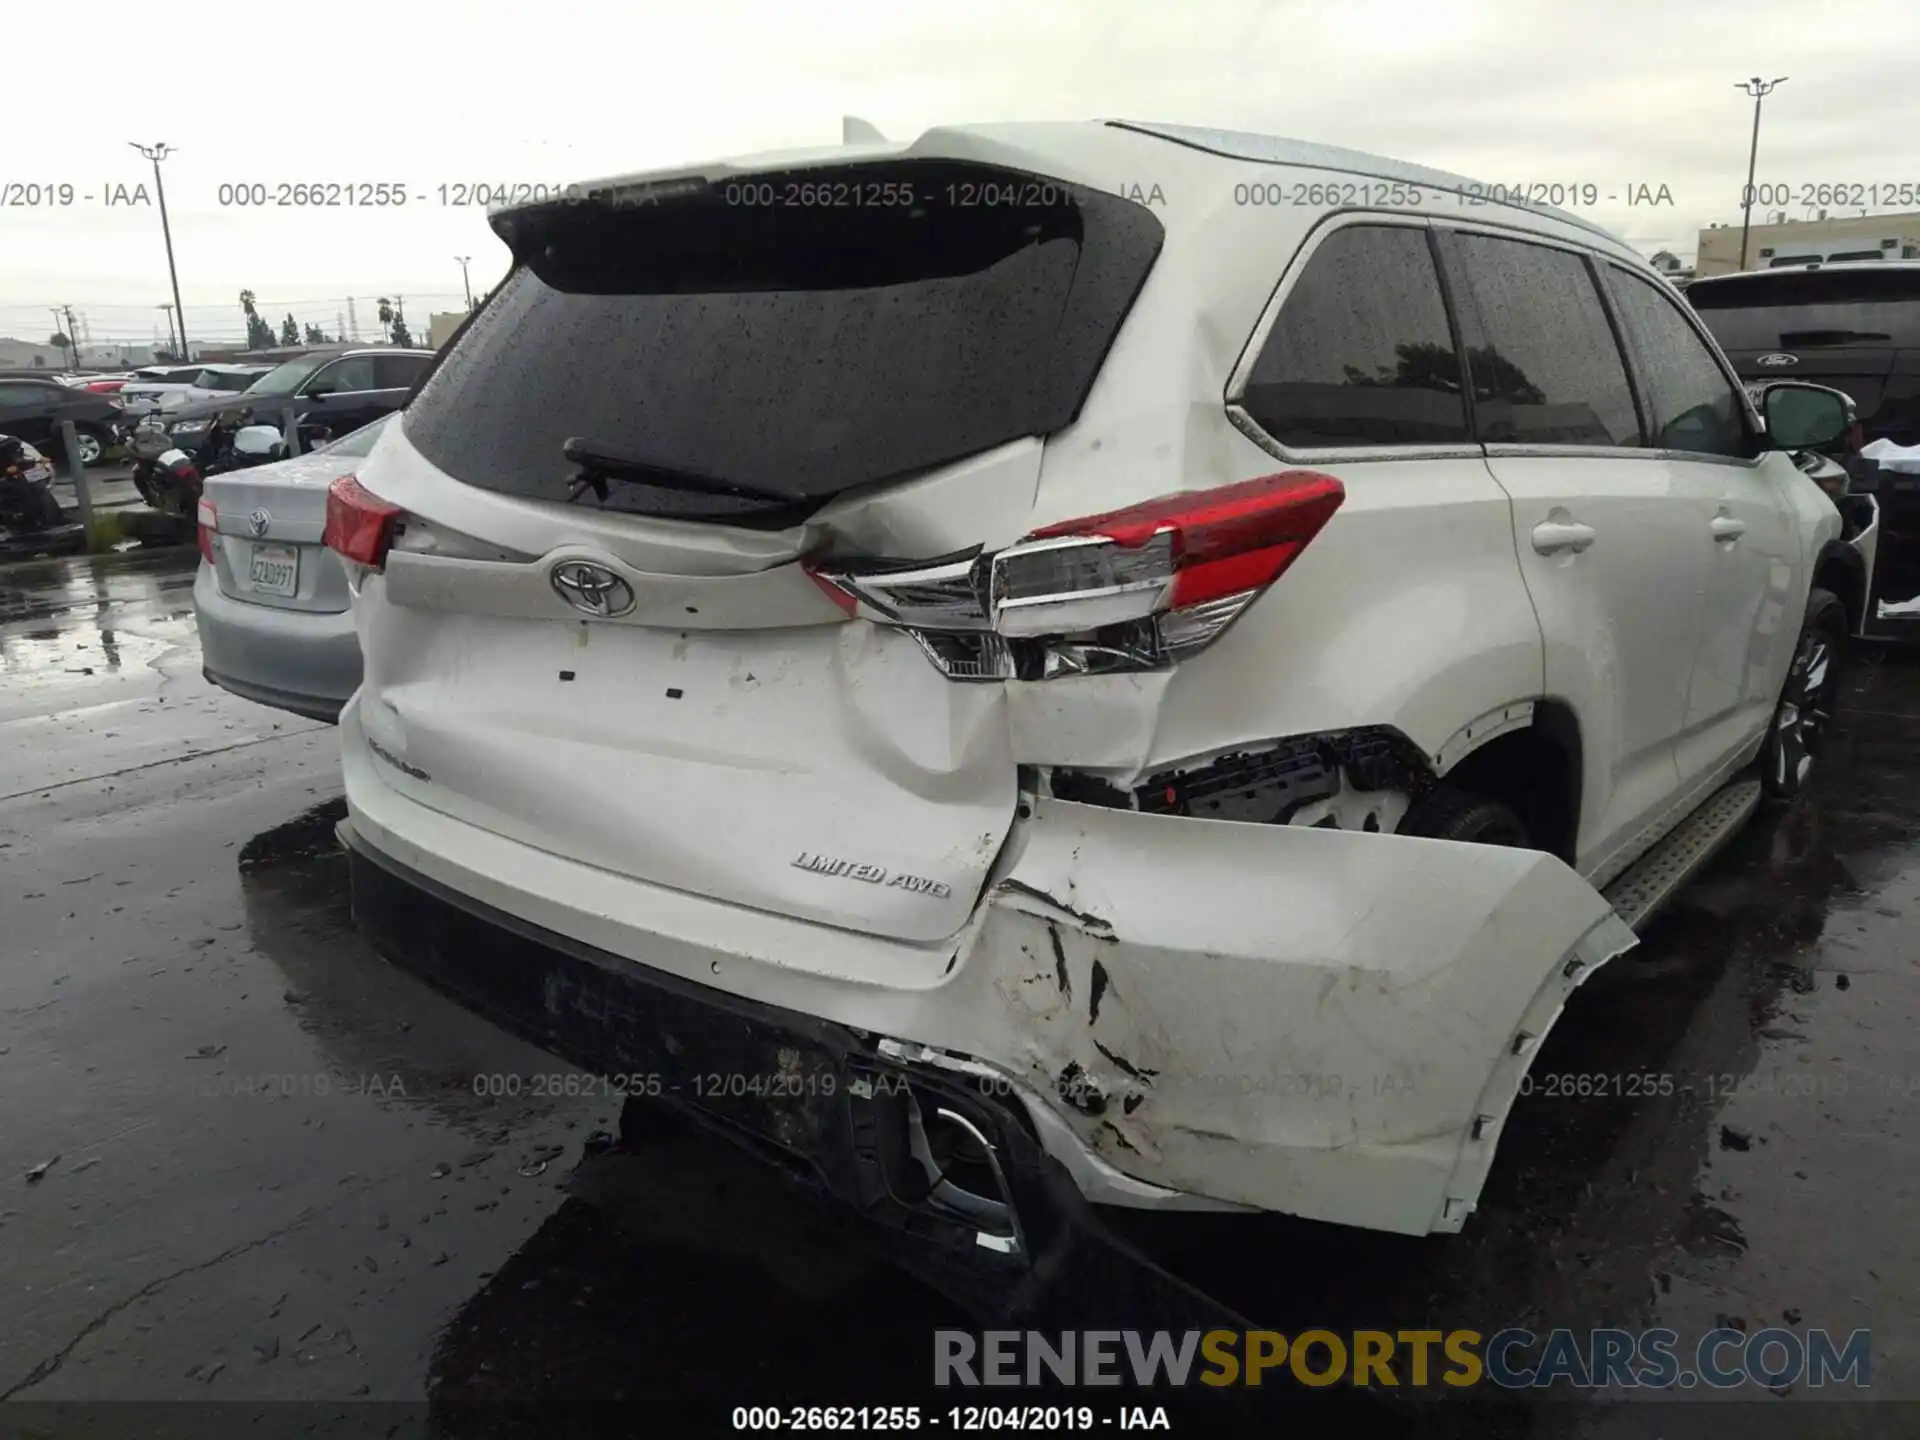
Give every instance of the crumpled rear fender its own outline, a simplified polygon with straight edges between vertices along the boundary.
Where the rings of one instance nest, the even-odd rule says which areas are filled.
[[[1306,1217],[1412,1234],[1458,1230],[1476,1202],[1510,1107],[1534,1052],[1575,986],[1636,940],[1602,896],[1557,858],[1538,852],[1391,835],[1187,819],[1043,800],[1028,825],[1018,861],[992,894],[971,963],[994,966],[991,993],[1005,1009],[1014,1065],[1087,1145],[1121,1171],[1161,1186]]]

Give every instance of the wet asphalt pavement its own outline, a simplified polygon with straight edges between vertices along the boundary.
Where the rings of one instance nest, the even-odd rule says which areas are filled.
[[[22,1402],[244,1402],[255,1425],[279,1415],[302,1433],[552,1433],[560,1404],[606,1400],[605,1433],[723,1434],[735,1404],[916,1400],[931,1407],[931,1328],[979,1325],[865,1251],[857,1234],[703,1140],[619,1141],[619,1100],[375,958],[354,936],[333,822],[341,813],[333,729],[226,696],[200,677],[188,550],[0,570],[0,1401],[0,1427],[99,1429],[117,1416],[134,1434],[242,1409],[65,1409]],[[1510,1125],[1481,1209],[1461,1237],[1414,1241],[1265,1218],[1193,1222],[1117,1216],[1117,1230],[1236,1313],[1276,1329],[1669,1326],[1684,1335],[1781,1323],[1873,1332],[1873,1404],[1809,1394],[1600,1407],[1557,1394],[1489,1411],[1454,1400],[1384,1410],[1365,1396],[1337,1400],[1413,1434],[1920,1434],[1920,1357],[1920,956],[1920,662],[1870,649],[1858,657],[1825,774],[1811,800],[1753,823],[1645,942],[1578,992]],[[1061,1296],[1054,1323],[1155,1327],[1137,1281]],[[1178,1434],[1213,1429],[1177,1395],[1164,1398]],[[1553,1076],[1602,1076],[1601,1094],[1546,1094]]]

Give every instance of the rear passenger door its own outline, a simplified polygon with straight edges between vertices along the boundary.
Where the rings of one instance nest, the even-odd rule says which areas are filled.
[[[1736,381],[1722,365],[1683,306],[1655,283],[1610,262],[1602,265],[1649,418],[1648,443],[1655,462],[1676,489],[1708,492],[1712,498],[1702,619],[1676,757],[1683,784],[1713,779],[1765,731],[1797,637],[1801,617],[1794,606],[1806,566],[1798,523],[1782,486],[1806,483],[1786,453],[1764,450]]]
[[[338,438],[369,423],[393,407],[380,404],[375,356],[353,355],[334,360],[316,372],[302,388],[302,395],[314,398],[303,418],[303,425],[324,426],[333,438]]]
[[[63,396],[58,386],[51,382],[0,380],[0,434],[9,434],[45,452],[53,438],[54,420]]]
[[[1487,466],[1511,499],[1515,548],[1543,633],[1546,693],[1573,706],[1582,728],[1583,784],[1576,867],[1602,886],[1630,861],[1645,832],[1674,802],[1681,783],[1675,746],[1686,720],[1691,670],[1703,618],[1701,602],[1714,556],[1710,530],[1718,480],[1659,463],[1643,443],[1642,419],[1599,279],[1584,251],[1542,237],[1443,224],[1442,247],[1467,355],[1476,434],[1486,447]]]

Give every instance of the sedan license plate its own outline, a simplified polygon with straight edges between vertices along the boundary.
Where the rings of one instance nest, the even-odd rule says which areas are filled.
[[[297,594],[298,576],[298,551],[292,546],[254,543],[250,555],[248,577],[250,588],[256,592],[288,597]]]

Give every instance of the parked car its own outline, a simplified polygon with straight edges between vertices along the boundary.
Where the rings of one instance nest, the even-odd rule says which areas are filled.
[[[344,435],[402,407],[417,382],[436,359],[433,351],[382,347],[311,354],[288,360],[254,382],[243,395],[187,405],[168,415],[168,431],[175,443],[190,454],[198,453],[219,416],[239,405],[248,416],[284,428],[284,415],[290,405],[298,414],[304,448],[325,442],[321,437]]]
[[[329,481],[356,468],[393,417],[387,416],[315,451],[267,465],[205,477],[196,521],[202,558],[196,577],[194,596],[206,676],[212,682],[245,698],[314,718],[336,720],[342,704],[359,684],[361,665],[345,577],[339,559],[322,545]]]
[[[1698,279],[1687,291],[1687,298],[1713,332],[1743,378],[1761,388],[1783,379],[1809,380],[1841,389],[1853,400],[1858,423],[1832,454],[1853,477],[1844,509],[1871,563],[1845,594],[1865,633],[1872,633],[1883,606],[1900,606],[1920,593],[1920,477],[1880,474],[1877,465],[1859,460],[1860,447],[1881,439],[1902,446],[1920,443],[1920,261],[1884,260],[1875,262],[1814,264]]]
[[[129,414],[142,414],[152,410],[173,412],[192,404],[229,399],[245,391],[255,382],[276,368],[270,365],[250,364],[218,364],[204,366],[160,380],[133,380],[119,392]]]
[[[88,465],[98,464],[105,449],[116,441],[120,430],[120,410],[114,398],[75,389],[51,379],[0,378],[0,432],[20,438],[40,451],[65,461],[58,427],[64,420],[74,422],[81,460]]]
[[[355,920],[384,954],[653,1105],[737,1139],[929,1251],[1019,1268],[1070,1210],[1056,1195],[1148,1208],[1251,1208],[1415,1235],[1463,1228],[1529,1066],[1567,999],[1761,802],[1807,784],[1832,710],[1845,617],[1819,581],[1839,542],[1835,506],[1784,451],[1828,444],[1845,424],[1844,397],[1814,385],[1773,386],[1764,424],[1702,323],[1629,246],[1575,215],[1494,203],[1460,177],[1320,145],[1177,126],[1003,125],[939,129],[892,149],[743,160],[604,182],[588,200],[495,212],[516,263],[373,453],[332,486],[325,539],[347,561],[365,676],[340,719]],[[875,201],[772,212],[725,200],[806,185]]]

